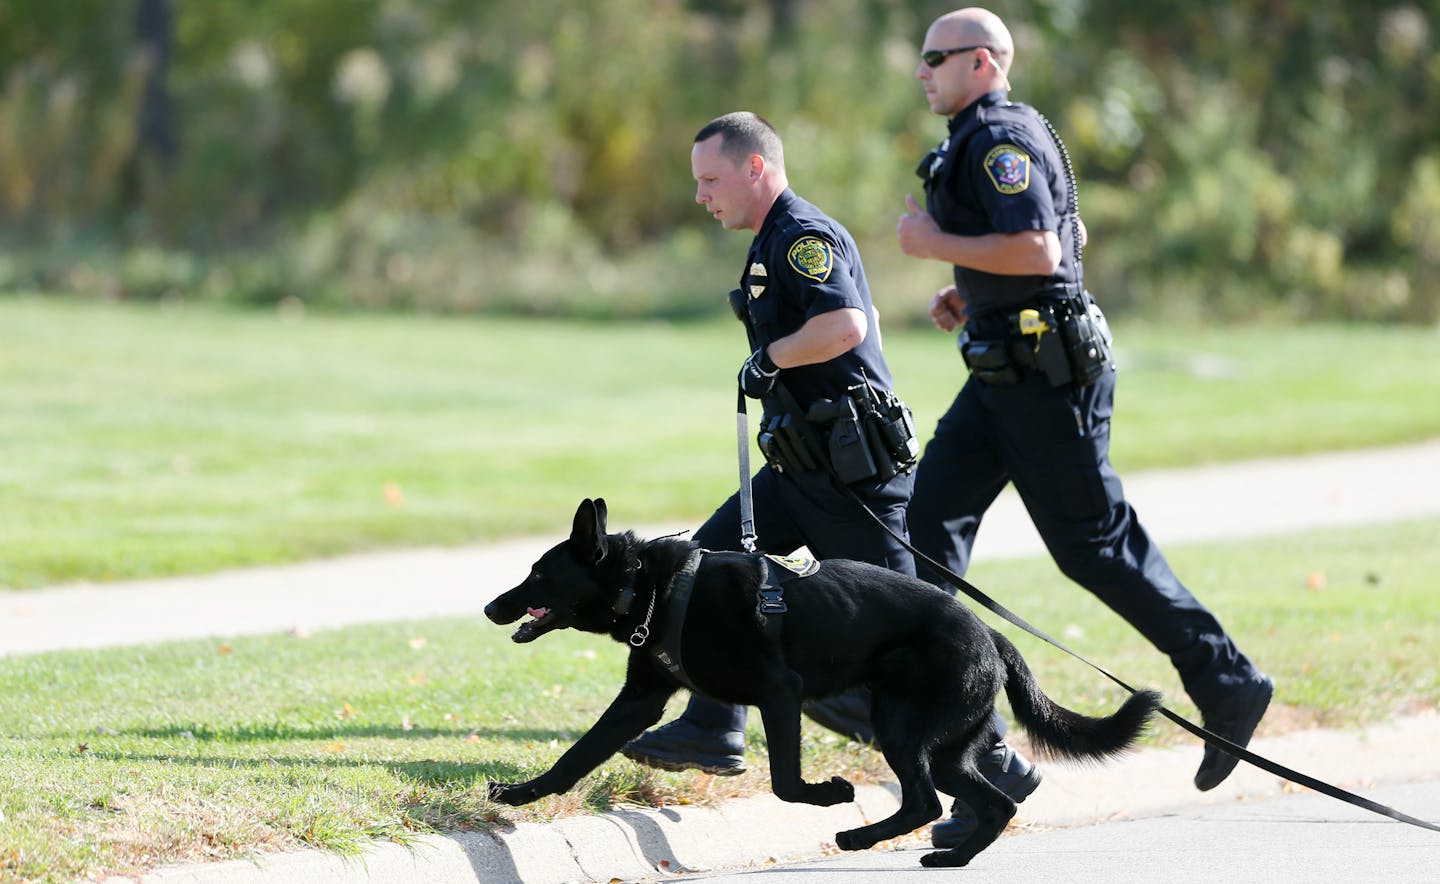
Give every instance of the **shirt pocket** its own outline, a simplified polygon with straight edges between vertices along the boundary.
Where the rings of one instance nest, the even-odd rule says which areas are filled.
[[[757,329],[774,327],[780,318],[780,306],[778,300],[772,292],[767,291],[758,298],[752,298],[749,302],[749,311],[752,322]]]

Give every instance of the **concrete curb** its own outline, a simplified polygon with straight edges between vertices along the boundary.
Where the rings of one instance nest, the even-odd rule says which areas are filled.
[[[818,857],[834,851],[834,833],[888,816],[899,806],[897,785],[858,787],[856,803],[824,808],[787,804],[769,795],[736,800],[713,807],[690,806],[631,810],[538,823],[521,823],[493,835],[474,833],[421,838],[412,848],[383,842],[350,860],[316,851],[270,855],[253,860],[169,867],[144,876],[132,884],[367,884],[385,881],[424,881],[439,884],[556,884],[663,879],[677,874],[756,867]],[[1046,766],[1044,784],[1021,807],[1007,838],[1058,828],[1171,815],[1183,809],[1264,800],[1303,789],[1244,763],[1219,789],[1198,794],[1189,782],[1199,758],[1198,747],[1188,744],[1180,748],[1142,751],[1108,766]],[[1308,730],[1254,741],[1251,749],[1268,758],[1360,794],[1376,785],[1440,777],[1440,716],[1432,713],[1358,731]],[[1336,802],[1337,818],[1352,812]],[[1382,824],[1401,825],[1375,817]]]
[[[550,882],[634,880],[816,857],[834,849],[834,834],[890,815],[898,806],[898,786],[858,787],[855,803],[824,808],[787,804],[770,795],[735,800],[712,807],[687,806],[619,811],[599,815],[566,818],[549,823],[519,823],[497,834],[466,833],[421,838],[411,847],[388,843],[377,844],[358,857],[344,858],[316,851],[277,854],[248,860],[169,867],[141,877],[138,884],[278,884],[291,882],[349,884],[384,881],[424,881],[439,884],[518,882]]]

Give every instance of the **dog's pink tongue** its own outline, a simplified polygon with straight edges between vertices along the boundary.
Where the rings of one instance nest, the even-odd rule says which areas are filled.
[[[549,612],[549,608],[527,608],[527,614],[536,619],[544,618]]]

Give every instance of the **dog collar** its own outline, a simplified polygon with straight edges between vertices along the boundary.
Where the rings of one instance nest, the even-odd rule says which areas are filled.
[[[635,565],[627,570],[625,581],[615,602],[612,610],[617,619],[623,617],[628,614],[633,604],[636,592],[636,576],[644,567],[643,559],[637,559]]]

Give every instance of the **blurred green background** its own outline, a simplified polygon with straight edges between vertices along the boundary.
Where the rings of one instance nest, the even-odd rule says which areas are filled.
[[[112,298],[623,317],[692,315],[721,311],[744,245],[694,206],[687,152],[695,130],[714,115],[745,107],[769,117],[786,137],[792,183],[856,234],[886,321],[916,321],[945,268],[900,257],[892,232],[917,161],[945,132],[925,107],[913,72],[926,25],[950,4],[909,0],[533,0],[254,0],[244,3],[183,3],[172,0],[8,0],[0,6],[0,288]],[[1434,1],[1260,0],[1131,3],[1112,0],[992,2],[1018,42],[1012,97],[1035,105],[1057,123],[1076,161],[1091,245],[1086,257],[1090,287],[1114,314],[1217,319],[1440,320],[1440,72]]]

